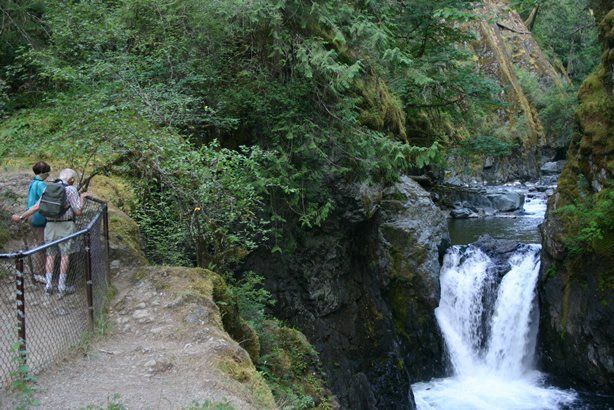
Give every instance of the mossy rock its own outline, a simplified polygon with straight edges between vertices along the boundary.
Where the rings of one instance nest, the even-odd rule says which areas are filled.
[[[258,366],[264,373],[278,402],[289,403],[291,407],[300,403],[310,408],[329,409],[338,407],[336,399],[326,387],[320,365],[317,353],[303,333],[295,329],[285,326],[274,320],[266,320],[259,329],[262,348],[262,354]]]
[[[111,251],[111,258],[121,260],[125,265],[146,264],[147,262],[143,249],[139,228],[135,221],[119,209],[110,204],[108,209],[109,215],[110,243]]]
[[[232,297],[224,280],[221,276],[216,275],[212,277],[213,289],[213,299],[220,309],[224,328],[234,340],[238,342],[248,353],[255,363],[260,359],[260,343],[259,336],[245,320],[241,317],[237,301]]]
[[[144,253],[140,231],[138,225],[126,212],[131,211],[134,207],[135,198],[133,193],[127,182],[117,177],[96,176],[92,181],[89,191],[93,193],[96,197],[107,202],[108,206],[110,233],[111,258],[121,260],[124,265],[146,264],[147,260]]]
[[[277,401],[281,403],[299,403],[311,402],[310,408],[328,409],[337,407],[336,400],[330,391],[326,388],[323,376],[321,372],[317,353],[301,331],[280,325],[276,320],[267,320],[259,325],[257,332],[241,317],[237,301],[231,296],[226,283],[222,277],[207,271],[213,286],[213,298],[220,310],[224,328],[248,353],[252,360],[263,373]],[[226,370],[238,380],[242,382],[246,381],[247,374],[234,364],[225,362]]]
[[[238,362],[232,358],[225,358],[218,363],[218,368],[223,372],[227,374],[233,379],[239,382],[247,387],[254,398],[256,407],[264,409],[273,409],[278,408],[270,389],[260,373],[254,368],[251,362]]]
[[[94,192],[97,197],[105,201],[114,205],[128,214],[134,210],[135,206],[135,196],[134,192],[128,183],[119,177],[115,176],[106,176],[100,175],[93,178],[89,188],[90,191]]]

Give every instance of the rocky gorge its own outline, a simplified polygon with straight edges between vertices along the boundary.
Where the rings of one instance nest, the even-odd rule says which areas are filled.
[[[302,329],[320,353],[330,385],[343,408],[411,408],[415,405],[409,384],[449,374],[446,349],[434,313],[440,298],[439,274],[446,249],[450,246],[447,217],[456,219],[475,218],[481,225],[490,225],[496,216],[520,217],[527,200],[549,201],[548,216],[542,228],[543,244],[539,282],[536,291],[541,310],[537,355],[540,366],[567,387],[571,385],[611,393],[612,365],[611,288],[610,245],[604,245],[598,258],[583,259],[587,263],[570,265],[561,223],[554,210],[578,193],[573,186],[583,173],[593,194],[609,186],[611,175],[611,113],[611,52],[604,53],[604,63],[590,83],[583,87],[585,122],[580,121],[585,137],[574,140],[566,160],[570,135],[548,135],[544,130],[532,102],[519,84],[518,69],[528,70],[536,74],[543,88],[560,86],[569,80],[549,63],[516,13],[497,2],[485,2],[487,10],[498,17],[495,23],[480,25],[481,38],[475,49],[481,65],[505,84],[509,107],[499,112],[496,120],[512,128],[517,120],[529,124],[528,131],[512,154],[505,158],[482,157],[474,164],[466,158],[450,157],[440,180],[446,183],[430,188],[430,193],[406,176],[395,187],[339,186],[337,203],[344,204],[321,229],[312,230],[292,245],[293,251],[285,255],[253,254],[244,268],[266,276],[266,285],[278,302],[274,314]],[[507,259],[519,243],[482,240],[476,246],[497,260]],[[531,242],[540,242],[537,230],[541,215],[530,223]],[[604,42],[612,41],[610,16],[602,24]],[[599,131],[594,127],[592,109],[601,108]],[[597,103],[590,99],[602,94],[605,86],[607,98]],[[521,180],[506,188],[489,185]],[[556,180],[562,171],[561,184],[556,191]],[[505,260],[497,269],[510,268]],[[575,399],[563,394],[563,401]],[[611,241],[611,230],[604,240]]]
[[[266,285],[277,301],[274,311],[277,316],[300,328],[319,351],[328,381],[343,408],[361,409],[380,408],[414,408],[409,386],[412,381],[442,375],[444,371],[442,340],[433,313],[439,299],[439,272],[442,255],[449,243],[445,216],[432,201],[429,193],[408,177],[403,177],[400,182],[389,188],[361,186],[344,187],[344,207],[320,230],[315,230],[299,241],[294,252],[281,255],[262,253],[251,256],[245,267],[266,277]]]

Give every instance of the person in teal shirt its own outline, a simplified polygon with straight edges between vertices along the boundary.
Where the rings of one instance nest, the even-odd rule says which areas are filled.
[[[27,209],[37,204],[46,188],[45,180],[49,177],[51,169],[47,162],[39,161],[32,168],[35,175],[29,187],[27,202]],[[47,222],[45,217],[37,212],[28,218],[33,230],[36,242],[35,247],[44,243],[44,230]],[[45,283],[44,270],[45,266],[45,253],[39,252],[33,256],[33,279],[38,282]]]

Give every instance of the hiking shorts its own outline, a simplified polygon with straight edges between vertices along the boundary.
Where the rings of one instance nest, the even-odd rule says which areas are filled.
[[[70,235],[76,231],[76,226],[74,221],[63,221],[57,222],[47,221],[44,232],[44,236],[45,244],[65,237]],[[47,255],[54,256],[58,253],[58,248],[61,255],[68,255],[78,251],[78,245],[75,239],[70,239],[47,249]]]

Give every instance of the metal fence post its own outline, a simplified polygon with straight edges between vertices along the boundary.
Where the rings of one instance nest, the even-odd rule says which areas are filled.
[[[84,234],[84,238],[86,257],[85,265],[86,287],[87,297],[88,315],[90,327],[93,329],[94,323],[93,290],[92,273],[91,248],[91,243],[90,232],[88,231]]]
[[[16,271],[16,295],[17,313],[18,327],[19,349],[19,353],[25,364],[27,354],[26,353],[26,327],[25,304],[25,295],[24,264],[23,258],[20,254],[16,259],[15,263]]]
[[[110,238],[109,226],[108,209],[108,205],[105,203],[103,207],[103,222],[105,234],[106,244],[106,267],[107,269],[105,277],[105,281],[108,281],[110,279],[108,277],[110,273],[110,241],[109,236]]]

